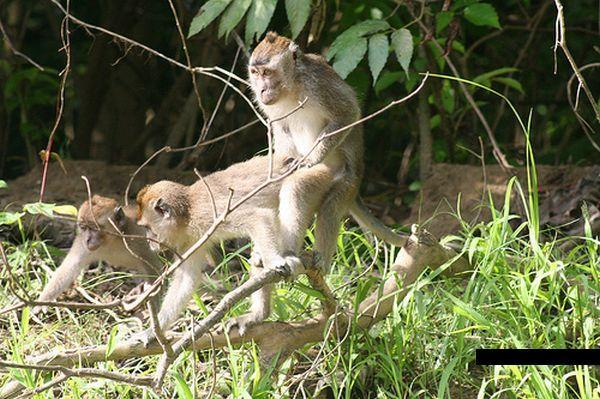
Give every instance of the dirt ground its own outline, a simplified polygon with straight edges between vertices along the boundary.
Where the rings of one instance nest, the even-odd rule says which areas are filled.
[[[410,214],[405,223],[420,223],[436,236],[441,237],[459,231],[461,227],[458,214],[470,224],[480,221],[490,221],[490,206],[492,201],[496,210],[503,207],[507,184],[511,177],[498,166],[486,166],[485,170],[480,166],[445,164],[435,164],[431,176],[423,185],[419,200],[415,201]],[[597,207],[600,187],[600,166],[579,167],[573,166],[537,166],[538,178],[538,190],[540,201],[540,219],[542,223],[549,222],[556,225],[569,222],[578,216],[569,214],[585,199]],[[514,172],[527,196],[527,173],[525,168],[516,168]],[[512,211],[523,215],[522,201],[515,197],[517,190],[513,188]]]
[[[488,166],[484,169],[480,166],[441,164],[435,164],[431,176],[423,185],[420,196],[413,205],[410,214],[401,224],[421,223],[439,238],[460,230],[460,222],[457,216],[459,212],[462,219],[470,223],[490,220],[490,197],[497,210],[503,206],[506,185],[511,176],[496,166]],[[129,178],[137,166],[110,165],[99,161],[64,161],[66,174],[57,162],[50,163],[47,187],[43,202],[78,205],[87,198],[86,186],[80,176],[85,175],[90,181],[93,193],[121,199]],[[538,166],[538,179],[542,221],[550,221],[554,218],[557,224],[570,221],[570,212],[577,208],[581,199],[592,200],[592,205],[600,207],[597,201],[600,196],[600,166],[590,167],[560,166]],[[0,190],[0,209],[19,210],[23,204],[38,201],[42,172],[38,169],[7,183],[9,188]],[[130,189],[133,196],[143,186],[161,179],[170,179],[189,184],[197,179],[192,171],[181,172],[150,166],[143,169]],[[45,223],[46,230],[42,237],[49,239],[52,244],[63,247],[69,245],[74,231],[72,224],[58,221]],[[524,190],[527,190],[526,169],[517,167],[515,173]],[[522,214],[521,201],[512,200],[513,211]],[[594,195],[590,195],[590,190],[594,191]]]

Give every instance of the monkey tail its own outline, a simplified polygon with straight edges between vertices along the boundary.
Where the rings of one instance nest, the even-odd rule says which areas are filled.
[[[407,235],[395,233],[392,229],[387,226],[381,221],[371,214],[371,213],[358,196],[351,204],[349,210],[350,214],[361,227],[362,229],[371,231],[377,237],[390,244],[400,247],[406,243]]]

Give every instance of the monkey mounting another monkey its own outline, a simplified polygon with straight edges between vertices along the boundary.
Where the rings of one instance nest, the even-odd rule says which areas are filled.
[[[327,273],[336,248],[336,240],[343,217],[350,213],[358,223],[389,243],[402,246],[404,240],[372,215],[359,199],[358,193],[363,174],[363,135],[362,126],[358,125],[331,136],[326,135],[355,122],[360,118],[360,110],[355,93],[320,55],[303,53],[294,42],[273,32],[269,32],[253,51],[248,66],[250,83],[259,106],[269,119],[274,120],[288,114],[306,100],[302,107],[286,117],[273,123],[274,152],[277,156],[297,161],[305,157],[300,168],[284,180],[280,194],[280,222],[282,227],[284,255],[299,254],[306,231],[312,220],[315,197],[323,197],[323,202],[318,208],[314,246],[320,259],[321,267]],[[321,179],[325,170],[332,178],[326,182]]]
[[[61,265],[55,271],[38,298],[38,301],[53,301],[73,284],[78,275],[82,272],[91,264],[98,261],[104,261],[112,265],[121,266],[128,270],[135,271],[144,275],[146,279],[158,275],[162,267],[162,263],[155,253],[151,251],[146,240],[140,239],[127,239],[127,244],[136,257],[127,249],[121,237],[109,220],[113,222],[124,235],[145,235],[145,230],[136,224],[136,206],[122,208],[114,199],[93,195],[90,206],[89,200],[84,202],[79,208],[77,218],[77,232],[73,243]],[[33,312],[45,311],[47,307],[35,307]]]

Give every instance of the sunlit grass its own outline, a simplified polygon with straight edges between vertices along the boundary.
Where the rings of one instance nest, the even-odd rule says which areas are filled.
[[[481,348],[600,348],[600,278],[598,250],[600,241],[592,236],[589,228],[575,247],[567,251],[560,250],[561,240],[543,231],[539,218],[535,161],[528,143],[526,181],[509,180],[503,204],[491,204],[491,220],[473,225],[463,222],[463,231],[454,238],[474,266],[474,272],[445,279],[437,271],[424,273],[386,319],[367,331],[334,331],[325,342],[302,348],[276,369],[259,367],[259,349],[253,344],[185,354],[174,363],[165,386],[168,397],[191,398],[195,390],[200,398],[209,395],[237,398],[313,397],[320,392],[335,398],[567,398],[596,399],[600,397],[600,374],[597,366],[475,366],[475,349]],[[41,325],[31,322],[27,311],[0,316],[0,356],[16,362],[24,361],[27,355],[91,344],[106,343],[115,324],[123,327],[115,336],[122,339],[132,326],[123,316],[97,311],[63,311],[60,319],[53,318]],[[342,231],[338,243],[338,252],[328,280],[342,306],[353,310],[387,273],[395,257],[396,249],[374,243],[357,229]],[[48,247],[42,243],[24,240],[20,245],[8,247],[9,261],[21,284],[30,292],[39,292],[47,265],[53,266]],[[318,302],[307,287],[306,280],[278,285],[273,300],[273,319],[300,320],[318,311]],[[72,379],[63,385],[60,397],[89,398],[158,398],[162,396],[150,390],[102,380]],[[247,276],[228,267],[233,260],[247,268],[243,249],[226,255],[216,272],[229,290]],[[121,362],[107,362],[97,367],[131,373],[150,374],[156,365],[155,357]],[[0,374],[0,386],[12,378],[31,388],[49,380],[50,376],[15,370]],[[0,272],[0,308],[9,305],[13,297],[8,288],[8,276],[3,268]],[[183,326],[188,328],[192,315],[197,319],[208,312],[206,306],[196,297],[197,309],[184,315]],[[247,310],[249,304],[245,301],[232,308],[229,317],[241,314]],[[523,219],[509,212],[515,200],[525,212]],[[530,136],[530,121],[525,122],[515,113],[526,137]],[[50,391],[39,397],[56,397]],[[96,282],[90,281],[87,286],[93,290]]]

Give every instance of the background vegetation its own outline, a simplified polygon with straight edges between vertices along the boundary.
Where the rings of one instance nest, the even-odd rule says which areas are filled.
[[[577,81],[570,83],[573,71],[560,49],[552,56],[556,41],[556,9],[554,0],[479,1],[475,0],[403,1],[181,0],[173,3],[186,36],[190,63],[195,66],[221,66],[245,77],[245,54],[268,28],[295,38],[306,51],[323,53],[358,93],[365,115],[411,92],[424,72],[459,76],[484,87],[466,84],[467,95],[457,81],[432,76],[417,98],[366,123],[367,176],[363,193],[387,193],[386,201],[408,206],[435,162],[481,164],[481,141],[486,162],[494,162],[491,134],[510,165],[527,165],[534,174],[529,142],[538,163],[588,165],[598,161],[598,120],[582,92],[577,107],[579,118],[573,110]],[[368,332],[349,333],[341,343],[333,340],[297,352],[274,377],[258,368],[255,346],[186,354],[176,364],[166,387],[170,396],[185,398],[210,394],[228,397],[301,397],[316,392],[336,398],[456,397],[599,398],[599,369],[591,367],[475,367],[474,350],[481,347],[596,347],[600,346],[599,309],[598,242],[588,225],[582,243],[562,251],[560,239],[541,240],[535,180],[530,181],[533,190],[520,201],[528,216],[515,223],[510,211],[510,188],[504,204],[497,204],[490,222],[465,227],[455,240],[477,268],[468,278],[444,279],[425,273],[389,318]],[[239,95],[228,89],[221,102],[222,82],[199,74],[197,84],[201,107],[189,72],[180,66],[188,64],[169,2],[109,1],[63,2],[78,19],[128,37],[182,63],[178,66],[115,37],[70,22],[68,70],[61,35],[64,15],[54,1],[8,0],[0,3],[0,17],[4,38],[0,62],[0,176],[6,181],[37,167],[59,114],[61,118],[53,137],[52,159],[96,159],[114,163],[139,164],[163,145],[192,145],[203,132],[209,139],[253,121],[253,113]],[[20,363],[27,354],[124,338],[131,328],[124,316],[100,312],[64,312],[50,323],[31,325],[28,312],[0,315],[0,356]],[[330,283],[346,306],[356,306],[349,298],[361,298],[386,271],[394,257],[387,246],[374,246],[356,230],[343,231]],[[249,157],[266,147],[264,129],[255,125],[226,140],[197,150],[160,156],[155,163],[163,168],[214,170]],[[564,1],[568,48],[597,98],[599,38],[598,4],[593,0]],[[38,293],[49,268],[54,268],[55,248],[23,236],[7,246],[9,260],[25,289]],[[153,391],[108,381],[72,379],[59,390],[46,392],[41,397],[160,397]],[[279,286],[275,300],[275,319],[294,319],[311,310],[316,299],[299,284]],[[116,364],[107,361],[102,368],[140,373],[153,369],[155,359],[143,359]],[[13,370],[0,375],[0,385],[14,377],[29,387],[39,386],[46,377]],[[123,275],[104,275],[87,281],[84,288],[93,290],[107,282],[123,281]],[[527,126],[525,130],[503,99],[483,88],[488,87],[508,96]],[[7,283],[0,283],[0,309],[13,301]],[[18,224],[19,215],[2,211],[0,224]],[[237,284],[237,275],[220,266],[226,284]],[[61,79],[65,77],[63,113],[57,113]],[[217,103],[220,107],[209,130],[202,131]],[[374,267],[366,277],[356,264]],[[198,299],[196,317],[206,310]],[[248,304],[240,304],[232,313],[242,313]],[[241,252],[230,256],[245,262]],[[8,280],[3,268],[0,281]],[[243,84],[233,84],[248,93]]]

